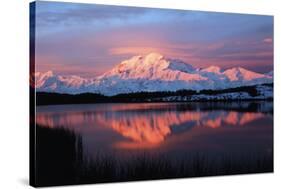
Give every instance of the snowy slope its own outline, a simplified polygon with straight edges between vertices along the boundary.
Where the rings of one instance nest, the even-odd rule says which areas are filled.
[[[36,89],[39,91],[65,93],[69,93],[73,94],[89,92],[105,94],[110,96],[115,94],[136,92],[145,91],[174,91],[182,89],[202,90],[203,89],[223,89],[233,87],[252,85],[273,82],[272,76],[268,74],[262,74],[253,72],[240,67],[228,69],[224,71],[220,68],[216,66],[211,66],[207,68],[201,69],[196,68],[180,60],[169,59],[158,53],[151,53],[145,56],[135,56],[122,62],[100,76],[90,79],[85,79],[78,76],[62,76],[53,74],[51,71],[44,73],[35,72]]]
[[[273,89],[271,86],[261,85],[263,84],[254,86],[256,89],[258,94],[255,96],[251,96],[249,93],[241,91],[239,92],[228,92],[214,95],[202,94],[196,94],[188,96],[172,96],[161,98],[152,99],[148,99],[148,101],[160,101],[164,102],[183,101],[188,101],[186,102],[193,101],[205,101],[214,100],[218,101],[223,100],[260,100],[273,99]]]

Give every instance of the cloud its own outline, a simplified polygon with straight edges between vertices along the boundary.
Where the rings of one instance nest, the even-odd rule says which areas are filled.
[[[55,73],[63,75],[78,75],[83,77],[87,77],[91,78],[99,74],[105,70],[101,69],[100,71],[99,67],[95,66],[90,66],[86,64],[73,63],[62,57],[54,56],[53,56],[36,55],[36,71],[45,72],[49,71],[53,71]]]
[[[272,43],[273,41],[273,39],[271,38],[265,38],[263,41],[263,42],[268,43]]]
[[[43,2],[39,1],[37,4],[36,52],[38,56],[42,57],[38,63],[40,68],[45,69],[53,67],[65,73],[73,73],[91,75],[92,72],[95,75],[103,73],[121,61],[137,54],[146,54],[150,52],[158,52],[168,57],[181,59],[198,67],[205,67],[211,65],[216,65],[226,68],[233,66],[251,67],[256,70],[266,66],[268,70],[272,69],[273,57],[273,47],[272,43],[273,33],[273,17],[267,16],[232,14],[191,11],[170,10],[112,6],[66,3]],[[55,57],[55,60],[48,60],[49,64],[42,64],[47,61],[46,57]],[[54,66],[54,62],[61,66]],[[258,65],[256,69],[254,65]]]
[[[37,10],[36,8],[37,23],[39,27],[42,26],[65,25],[85,24],[101,22],[106,22],[112,20],[124,20],[133,18],[135,19],[139,16],[144,14],[151,9],[146,9],[133,7],[117,6],[102,5],[88,4],[68,3],[52,2],[48,2],[40,1],[36,2]]]
[[[161,50],[158,48],[149,47],[145,46],[146,47],[121,47],[109,49],[109,54],[114,55],[134,55],[141,54],[141,55],[150,53],[151,52],[157,52],[161,53]]]

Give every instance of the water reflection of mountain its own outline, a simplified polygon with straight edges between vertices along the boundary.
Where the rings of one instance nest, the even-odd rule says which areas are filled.
[[[187,131],[195,127],[208,128],[216,129],[222,127],[231,126],[235,127],[240,126],[245,126],[249,123],[265,117],[266,116],[265,112],[272,113],[272,103],[244,103],[240,104],[230,103],[217,103],[217,107],[209,103],[204,103],[204,105],[196,103],[190,104],[179,104],[114,104],[110,106],[101,108],[82,109],[78,110],[71,108],[65,111],[39,111],[36,116],[37,124],[44,125],[51,127],[65,126],[79,132],[87,125],[93,127],[109,128],[126,138],[134,142],[141,143],[157,144],[162,142],[170,135],[174,133]]]

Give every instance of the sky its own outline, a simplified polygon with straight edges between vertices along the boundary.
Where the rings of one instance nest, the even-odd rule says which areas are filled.
[[[86,4],[36,1],[36,25],[35,44],[36,52],[35,57],[36,71],[44,72],[51,70],[56,74],[67,75],[78,75],[84,77],[94,77],[100,75],[122,61],[136,55],[143,55],[153,52],[157,52],[169,58],[180,59],[196,67],[204,68],[213,65],[219,66],[224,69],[239,66],[261,73],[270,72],[273,68],[273,16],[238,14],[194,11],[144,8]]]

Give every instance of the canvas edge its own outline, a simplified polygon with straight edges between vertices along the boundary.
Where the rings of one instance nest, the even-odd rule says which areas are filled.
[[[29,5],[29,185],[35,187],[37,186],[36,181],[36,167],[35,140],[35,86],[35,82],[34,78],[35,68],[35,22],[36,2],[30,2]]]

